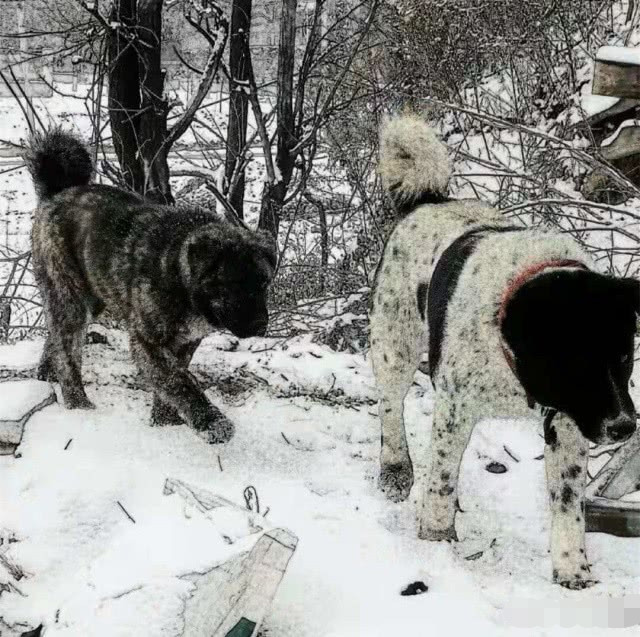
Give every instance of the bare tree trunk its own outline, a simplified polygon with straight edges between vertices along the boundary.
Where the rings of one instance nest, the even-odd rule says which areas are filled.
[[[249,74],[250,52],[249,48],[251,21],[252,0],[233,0],[231,23],[229,65],[230,78],[229,83],[230,92],[226,158],[225,165],[225,178],[228,185],[228,201],[242,220],[245,189],[245,169],[239,165],[244,161],[244,149],[246,142],[249,99]]]
[[[108,99],[109,114],[114,147],[120,166],[125,184],[134,191],[142,192],[144,176],[136,154],[138,146],[138,119],[140,111],[140,98],[138,68],[138,56],[133,36],[137,19],[136,0],[117,0],[114,4],[109,18],[112,24],[120,25],[110,29],[108,45],[109,81]]]
[[[282,10],[280,18],[280,36],[277,81],[277,130],[276,173],[274,183],[266,183],[262,198],[259,227],[268,231],[276,238],[278,233],[281,211],[293,171],[295,158],[291,151],[295,146],[297,141],[294,134],[295,124],[293,105],[293,82],[294,70],[297,0],[282,0]]]
[[[167,117],[168,107],[164,95],[164,74],[161,63],[162,20],[163,0],[138,0],[138,27],[137,32],[141,45],[138,49],[138,73],[140,81],[141,103],[141,112],[139,130],[139,159],[142,163],[145,180],[143,187],[143,194],[152,200],[171,205],[174,201],[171,191],[169,180],[170,175],[167,158],[169,147],[164,143],[167,136]]]

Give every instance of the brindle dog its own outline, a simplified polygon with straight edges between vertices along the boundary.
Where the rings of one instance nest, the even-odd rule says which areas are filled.
[[[227,442],[233,435],[234,425],[209,401],[187,368],[201,339],[216,328],[226,328],[239,338],[265,334],[268,320],[266,297],[276,264],[276,246],[271,236],[229,223],[207,209],[158,205],[126,190],[91,183],[94,169],[89,153],[81,141],[68,133],[55,129],[32,138],[26,160],[40,199],[32,232],[33,260],[36,278],[42,294],[49,333],[38,371],[39,378],[59,381],[67,408],[93,409],[84,389],[81,374],[82,349],[87,323],[107,308],[111,315],[128,326],[132,355],[154,392],[152,420],[155,424],[176,424],[185,421],[211,443]]]

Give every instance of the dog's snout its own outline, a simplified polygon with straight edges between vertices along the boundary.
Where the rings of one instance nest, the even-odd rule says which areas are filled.
[[[620,415],[614,420],[608,423],[606,427],[606,434],[609,439],[614,442],[619,442],[627,440],[634,432],[636,428],[636,419],[630,415]]]

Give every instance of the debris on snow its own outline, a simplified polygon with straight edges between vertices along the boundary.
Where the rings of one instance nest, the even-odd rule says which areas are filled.
[[[226,637],[233,634],[254,635],[257,631],[284,575],[289,561],[297,546],[297,538],[287,530],[280,528],[271,530],[260,536],[248,554],[244,553],[211,570],[186,576],[195,585],[195,590],[186,601],[184,614],[185,630],[179,637],[199,637],[203,635],[214,637]],[[252,533],[260,533],[265,522],[258,514],[259,507],[255,488],[251,487],[245,490],[245,496],[252,489],[256,509],[244,509],[215,494],[191,487],[181,481],[168,479],[165,484],[164,495],[177,494],[213,521],[224,519],[227,526],[230,519],[237,518]],[[239,629],[245,624],[252,629],[245,632]]]
[[[86,340],[87,344],[96,344],[109,345],[108,330],[104,326],[97,324],[93,324],[87,329]]]
[[[428,591],[428,586],[422,581],[416,581],[406,586],[401,592],[400,595],[403,596],[413,596],[425,593]]]
[[[492,461],[486,465],[486,471],[496,474],[502,474],[507,472],[506,466],[500,462]]]

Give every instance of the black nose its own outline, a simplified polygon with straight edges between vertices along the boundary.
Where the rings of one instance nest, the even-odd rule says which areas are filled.
[[[620,442],[628,439],[634,432],[636,428],[636,420],[630,416],[626,415],[621,415],[607,425],[606,432],[609,439],[615,442]]]

